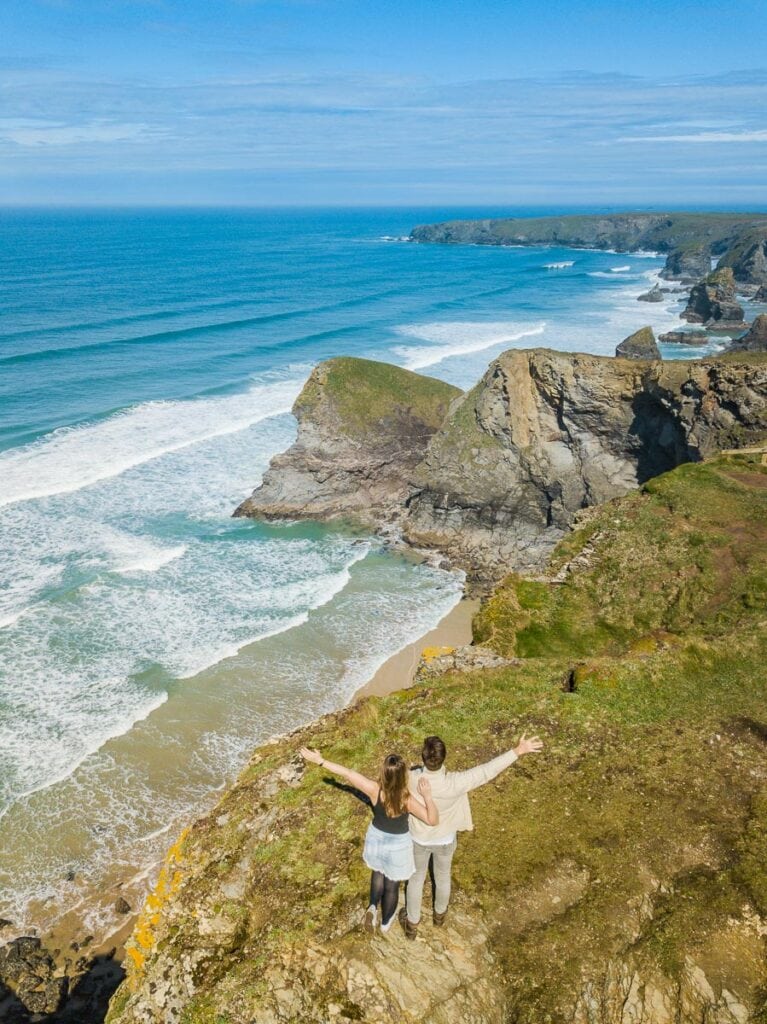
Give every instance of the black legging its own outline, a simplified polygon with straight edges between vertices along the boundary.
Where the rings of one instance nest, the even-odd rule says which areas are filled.
[[[370,892],[370,905],[381,906],[381,923],[386,925],[396,911],[399,894],[399,881],[391,880],[380,871],[373,871],[371,875]]]

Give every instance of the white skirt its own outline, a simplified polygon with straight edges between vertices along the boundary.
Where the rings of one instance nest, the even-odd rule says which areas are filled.
[[[386,833],[378,829],[371,823],[367,830],[363,852],[364,863],[372,870],[381,872],[392,881],[403,881],[409,879],[415,871],[412,839],[409,833],[399,835]]]

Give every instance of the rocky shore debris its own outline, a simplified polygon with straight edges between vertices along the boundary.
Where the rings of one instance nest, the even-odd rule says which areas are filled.
[[[744,322],[744,311],[736,296],[736,284],[732,269],[728,267],[711,272],[706,278],[692,287],[687,305],[680,317],[691,323],[700,323],[720,329],[746,330],[748,325]]]
[[[759,314],[754,320],[748,331],[743,335],[733,341],[729,347],[728,351],[762,352],[767,351],[767,314]]]
[[[656,360],[662,358],[651,326],[644,326],[623,340],[616,348],[615,357],[632,359],[649,360]]]
[[[32,936],[21,936],[0,948],[0,983],[8,989],[29,1012],[36,1014],[52,1014],[60,1008],[68,992],[68,979],[59,971],[51,954],[43,948],[40,939]]]
[[[709,337],[706,331],[701,329],[676,329],[659,335],[658,341],[665,344],[678,344],[694,346],[702,346],[708,343]]]
[[[648,291],[639,295],[637,301],[656,303],[664,301],[665,297],[664,292],[658,284],[656,284]]]

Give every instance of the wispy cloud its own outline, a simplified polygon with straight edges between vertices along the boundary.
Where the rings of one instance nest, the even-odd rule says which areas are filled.
[[[109,144],[138,139],[150,133],[147,125],[126,123],[102,122],[97,121],[77,124],[65,124],[40,120],[0,119],[0,141],[14,142],[17,146],[34,148],[48,147],[77,146],[83,144]]]
[[[622,137],[617,141],[631,143],[688,143],[697,144],[738,143],[767,143],[767,129],[757,129],[755,130],[731,131],[702,131],[690,134],[679,134],[636,136]]]

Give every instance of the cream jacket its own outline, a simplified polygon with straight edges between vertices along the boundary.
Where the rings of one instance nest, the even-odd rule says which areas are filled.
[[[417,784],[423,772],[431,784],[433,800],[439,812],[439,823],[435,826],[430,826],[413,816],[409,815],[409,830],[414,841],[427,843],[450,835],[455,832],[474,829],[468,795],[470,791],[490,781],[518,759],[514,750],[510,750],[487,763],[465,771],[449,772],[443,767],[433,772],[423,766],[411,770],[409,776],[409,787],[412,794],[418,797]]]

